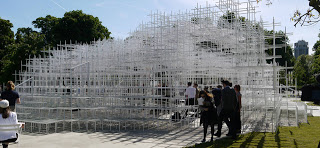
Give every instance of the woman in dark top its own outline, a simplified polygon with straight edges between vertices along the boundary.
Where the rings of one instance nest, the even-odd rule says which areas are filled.
[[[19,95],[15,90],[14,92],[15,87],[14,83],[12,81],[8,81],[6,85],[6,91],[3,91],[1,94],[1,98],[0,100],[4,99],[9,101],[9,107],[11,111],[15,112],[15,103],[20,104],[20,99]]]
[[[203,91],[199,91],[201,92],[199,93],[202,98],[204,98],[204,100],[203,102],[201,116],[203,124],[204,132],[204,137],[202,141],[203,142],[207,141],[206,140],[207,131],[209,124],[211,128],[211,142],[213,141],[214,129],[214,124],[217,120],[216,121],[217,115],[216,108],[214,107],[214,103],[212,97],[212,95],[207,92]]]
[[[236,93],[238,104],[237,102],[236,115],[236,131],[237,133],[241,133],[241,109],[242,105],[241,100],[242,94],[240,92],[241,88],[240,85],[236,85],[235,84],[234,89]]]

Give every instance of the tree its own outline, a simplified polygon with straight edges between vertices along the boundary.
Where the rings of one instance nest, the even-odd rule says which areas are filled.
[[[15,36],[16,37],[15,44],[11,44],[6,48],[11,51],[5,55],[2,60],[3,66],[0,73],[1,75],[0,80],[1,82],[5,82],[9,80],[14,80],[14,76],[11,74],[14,74],[16,70],[20,70],[20,67],[21,61],[24,62],[30,57],[28,56],[32,57],[36,55],[40,55],[42,50],[45,45],[45,39],[44,35],[40,34],[41,33],[35,31],[30,28],[18,28],[17,32]]]
[[[276,59],[276,62],[279,63],[280,66],[284,66],[285,68],[286,64],[285,64],[287,61],[287,66],[290,67],[294,66],[295,57],[294,59],[292,48],[286,44],[288,42],[288,38],[283,31],[275,32],[276,36],[282,36],[277,38],[276,37],[275,44],[278,45],[284,45],[287,47],[277,48],[276,49],[276,54],[274,55],[281,55],[282,58],[280,58]],[[268,38],[270,39],[266,39],[266,41],[268,45],[273,45],[273,38]],[[268,55],[273,56],[273,49],[270,49],[266,50],[266,52]],[[271,31],[265,30],[265,34],[268,35],[273,34],[273,33],[272,29]],[[271,63],[272,61],[272,59],[268,60],[267,59],[267,63]]]
[[[299,88],[306,84],[310,84],[315,82],[315,76],[314,78],[313,73],[312,69],[313,69],[312,64],[314,60],[312,56],[308,55],[302,55],[300,56],[299,56],[295,64],[294,69],[294,78],[298,79],[297,80],[298,89]]]
[[[49,15],[45,16],[47,17],[40,17],[38,18],[34,21],[31,23],[33,24],[35,28],[37,28],[41,29],[41,31],[40,33],[45,35],[45,44],[48,45],[55,46],[55,44],[52,44],[57,42],[54,35],[54,27],[58,24],[59,20],[59,19],[53,16]]]
[[[241,22],[245,22],[246,20],[246,18],[241,16],[237,17],[234,12],[226,11],[228,12],[221,17],[226,20],[230,23],[238,21]]]
[[[69,43],[70,39],[73,43],[78,42],[89,43],[90,41],[107,38],[106,39],[110,38],[110,33],[107,28],[103,26],[101,21],[96,17],[83,13],[82,10],[78,10],[74,11],[66,12],[62,18],[57,18],[48,14],[46,17],[40,17],[36,19],[36,20],[32,22],[35,28],[39,28],[41,33],[45,35],[45,44],[48,45],[55,46],[61,42],[67,41]]]
[[[13,25],[9,20],[5,20],[0,18],[0,61],[3,57],[8,51],[6,48],[6,46],[10,45],[10,44],[14,43],[14,34],[12,30],[10,29],[14,26]]]
[[[91,41],[101,39],[107,38],[106,39],[110,38],[110,34],[111,34],[106,27],[104,27],[97,17],[83,13],[81,10],[76,10],[78,11],[74,11],[66,12],[64,15],[53,28],[54,33],[53,34],[55,38],[55,44],[59,43],[61,41],[63,42],[72,40],[73,42],[77,41],[78,42],[88,43]]]
[[[18,29],[14,40],[14,33],[10,30],[13,26],[9,21],[0,19],[0,61],[1,59],[0,68],[0,82],[5,82],[8,80],[14,80],[13,72],[20,70],[20,64],[30,57],[32,57],[41,54],[41,51],[48,49],[48,46],[55,46],[60,42],[68,41],[72,40],[74,44],[75,41],[86,43],[89,43],[90,41],[107,38],[110,38],[110,33],[106,27],[104,27],[97,17],[83,13],[81,10],[66,12],[62,18],[59,18],[49,15],[45,17],[40,17],[32,22],[35,28],[39,28],[40,32],[35,31],[30,28],[20,28]]]
[[[319,74],[320,74],[320,55],[315,55],[317,56],[313,56],[313,61],[311,67],[311,72],[313,76],[315,76]]]
[[[309,2],[309,7],[310,7],[306,12],[302,13],[298,10],[295,11],[293,17],[290,19],[295,22],[294,26],[298,25],[296,24],[301,24],[301,26],[306,25],[305,23],[307,23],[307,25],[311,25],[320,21],[320,1],[318,0],[308,0]],[[267,6],[268,5],[272,4],[272,1],[274,0],[264,0],[267,2]],[[258,2],[263,1],[261,0],[256,0],[258,4]]]
[[[315,50],[314,56],[316,56],[320,55],[320,41],[319,39],[314,45],[312,49],[314,52]],[[318,36],[320,40],[320,35],[320,33]]]

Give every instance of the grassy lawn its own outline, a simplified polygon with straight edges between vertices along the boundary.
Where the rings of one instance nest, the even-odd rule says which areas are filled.
[[[204,148],[237,147],[286,147],[293,148],[297,147],[308,148],[315,148],[318,146],[320,139],[320,117],[308,117],[309,124],[307,123],[300,124],[300,127],[280,127],[277,133],[260,133],[254,132],[239,136],[236,141],[229,138],[222,138],[211,143],[205,143],[192,146],[198,148]]]
[[[309,102],[305,104],[308,104],[306,105],[313,106],[320,106],[320,105],[316,104],[313,103],[315,102]]]

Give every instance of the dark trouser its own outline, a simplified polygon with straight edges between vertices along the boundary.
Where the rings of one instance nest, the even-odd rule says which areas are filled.
[[[240,116],[241,112],[239,111],[237,111],[235,116],[236,124],[236,130],[241,130],[241,114]]]
[[[211,138],[213,138],[214,132],[214,123],[213,122],[209,123],[208,122],[204,122],[203,124],[204,132],[204,139],[206,139],[207,131],[209,124],[211,128]]]
[[[235,112],[232,110],[222,110],[218,118],[218,134],[221,134],[222,125],[222,121],[223,121],[227,124],[229,131],[228,133],[232,135],[233,136],[237,135],[236,134],[236,127]]]
[[[196,101],[198,101],[194,99],[196,98],[190,98],[186,99],[186,100],[185,104],[188,105],[196,105]]]
[[[189,105],[195,105],[195,100],[196,102],[195,98],[189,98],[185,100],[185,104],[186,106]],[[185,115],[186,117],[189,110],[187,109],[185,113]]]
[[[8,148],[8,144],[6,143],[9,143],[17,141],[18,135],[19,134],[15,134],[17,135],[17,138],[8,139],[3,141],[0,141],[0,143],[2,143],[3,148]]]

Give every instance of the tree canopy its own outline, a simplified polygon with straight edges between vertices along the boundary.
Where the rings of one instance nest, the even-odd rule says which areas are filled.
[[[75,11],[66,12],[62,18],[58,18],[48,15],[45,17],[40,17],[36,19],[33,23],[34,27],[41,29],[41,33],[45,35],[45,43],[54,46],[60,42],[66,41],[69,43],[70,39],[73,43],[76,42],[89,43],[90,41],[107,38],[106,39],[110,38],[110,33],[106,27],[102,25],[102,22],[96,17],[83,13],[82,10],[73,10]]]
[[[14,26],[13,25],[9,20],[5,20],[0,18],[0,60],[1,60],[3,56],[7,53],[6,49],[6,45],[7,46],[11,44],[14,43],[14,32],[10,29]]]
[[[54,47],[61,42],[68,41],[66,42],[70,43],[70,39],[74,44],[75,42],[82,43],[88,43],[94,40],[102,39],[106,38],[106,39],[110,38],[110,33],[106,27],[102,25],[102,22],[98,18],[88,14],[83,13],[81,10],[76,10],[74,11],[66,12],[62,18],[59,18],[49,15],[45,17],[40,17],[32,22],[35,28],[39,28],[41,30],[39,32],[34,30],[31,28],[18,28],[16,34],[10,29],[14,26],[9,20],[5,20],[0,18],[0,61],[1,59],[0,68],[0,82],[5,82],[9,80],[14,80],[13,74],[17,71],[21,70],[21,61],[24,62],[30,57],[41,55],[42,50],[47,50],[50,46]]]
[[[316,56],[320,55],[320,34],[318,35],[319,39],[314,45],[312,49],[314,52],[314,56]]]
[[[314,78],[313,73],[312,64],[314,60],[311,55],[303,55],[299,56],[295,64],[294,69],[294,78],[298,79],[297,80],[298,89],[299,88],[306,84],[310,84],[315,82],[315,76]]]
[[[3,66],[0,73],[1,75],[0,80],[1,82],[5,82],[9,80],[14,80],[14,76],[12,75],[16,71],[20,70],[21,65],[21,61],[23,62],[30,57],[41,54],[42,49],[43,51],[44,45],[44,35],[38,32],[33,30],[30,28],[18,28],[17,32],[15,36],[16,37],[15,44],[12,44],[6,47],[11,52],[7,54],[2,58],[2,60]]]
[[[275,32],[276,36],[282,36],[275,39],[275,44],[278,45],[283,45],[287,47],[277,48],[276,47],[276,51],[275,55],[281,55],[282,58],[280,58],[276,59],[276,62],[279,63],[280,66],[286,66],[285,64],[287,61],[287,66],[290,67],[294,66],[294,63],[295,59],[293,55],[293,51],[291,47],[287,44],[288,38],[283,31],[278,31],[280,32]],[[266,39],[267,44],[269,45],[273,45],[273,38],[268,38],[270,39]],[[270,49],[266,50],[266,53],[271,56],[273,55],[273,49]],[[265,34],[268,35],[273,34],[273,33],[272,29],[271,31],[265,30]],[[272,61],[271,59],[266,61],[269,63],[273,62]]]
[[[58,42],[55,40],[54,33],[55,33],[54,29],[57,24],[58,24],[59,20],[59,19],[53,16],[49,15],[45,16],[47,17],[40,17],[38,18],[34,21],[31,23],[33,24],[35,28],[39,28],[41,30],[40,33],[45,35],[45,43],[46,45],[51,44],[53,47],[54,45],[54,43]]]

